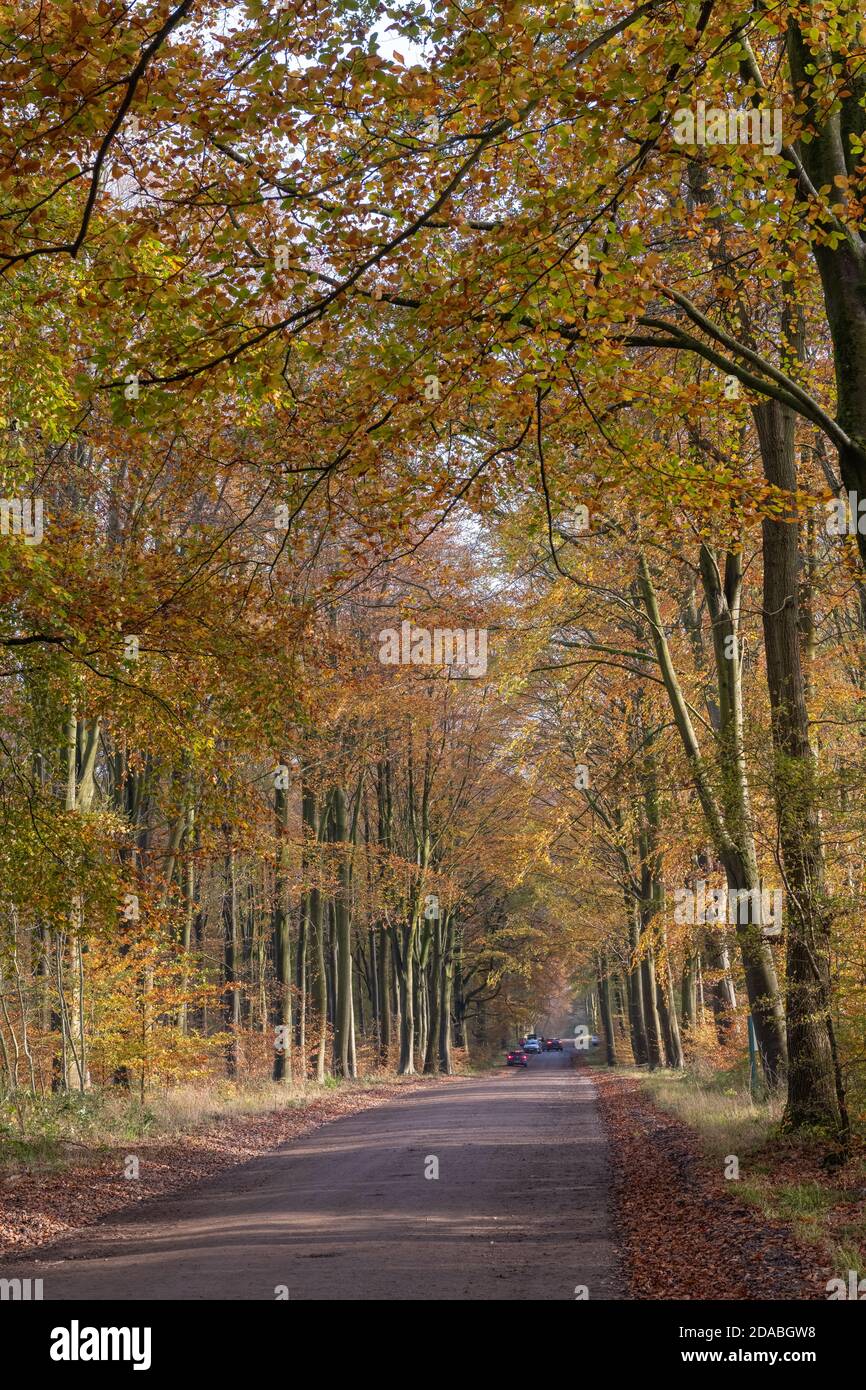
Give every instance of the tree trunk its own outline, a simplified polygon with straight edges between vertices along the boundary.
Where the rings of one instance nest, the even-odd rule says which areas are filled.
[[[787,1033],[789,1064],[786,1122],[792,1127],[824,1126],[847,1137],[848,1123],[843,1085],[835,1049],[831,1010],[830,937],[832,913],[826,894],[824,864],[816,799],[816,772],[811,744],[801,654],[801,629],[798,598],[799,547],[796,509],[786,515],[763,519],[764,590],[763,621],[774,752],[773,786],[787,889]],[[791,411],[775,401],[753,407],[767,481],[793,496],[797,487],[794,416]]]
[[[390,1052],[392,1040],[391,981],[391,967],[392,947],[387,928],[383,927],[379,929],[379,946],[377,955],[379,978],[379,1010],[381,1039],[380,1056],[382,1063],[387,1065],[390,1059]]]
[[[707,965],[717,978],[711,983],[710,996],[710,1003],[718,1040],[724,1044],[729,1040],[733,1029],[736,1006],[736,999],[731,978],[727,947],[720,932],[711,928],[706,928],[703,940],[703,954]]]
[[[657,1070],[663,1063],[662,1051],[663,1047],[661,1022],[659,1016],[653,952],[651,948],[645,947],[642,954],[640,968],[641,975],[648,1062],[651,1070]]]
[[[866,255],[861,234],[853,231],[845,235],[812,237],[812,249],[821,281],[827,321],[833,343],[836,393],[836,418],[849,443],[837,442],[843,488],[854,492],[858,500],[866,499]],[[851,183],[853,191],[857,184],[858,145],[846,133],[863,134],[863,104],[866,88],[861,71],[844,85],[846,89],[838,104],[827,105],[814,90],[815,76],[831,59],[822,49],[812,50],[799,20],[793,15],[788,19],[787,51],[795,100],[800,103],[806,127],[814,126],[814,138],[798,142],[798,153],[813,188],[832,188]],[[866,568],[866,536],[858,528],[857,537],[861,560]],[[827,1084],[818,1082],[826,1100],[817,1099],[819,1111],[826,1104]]]
[[[606,951],[601,951],[598,957],[598,986],[601,1009],[603,1031],[605,1036],[606,1052],[606,1058],[608,1066],[615,1067],[617,1063],[616,1048],[610,994],[610,982],[608,972],[608,959]]]
[[[664,943],[664,957],[661,967],[661,975],[659,995],[665,1002],[665,1011],[664,1032],[668,1066],[675,1069],[682,1069],[684,1061],[680,1031],[676,1008],[672,974],[666,939]]]
[[[277,990],[276,997],[273,1069],[273,1080],[290,1085],[292,1080],[292,978],[290,924],[287,895],[285,854],[288,828],[288,789],[277,783],[274,794],[274,811],[276,846],[272,924],[272,936]],[[283,758],[282,765],[287,767],[287,759]]]
[[[697,983],[696,954],[691,950],[687,950],[683,964],[681,982],[681,1027],[684,1035],[695,1026],[697,1018]]]
[[[196,886],[194,848],[195,844],[195,804],[191,797],[187,810],[186,837],[186,860],[184,880],[185,911],[182,932],[183,971],[182,976],[182,992],[187,992],[189,981],[189,968],[188,964],[191,951],[196,910]],[[179,1009],[178,1024],[180,1032],[185,1035],[188,1031],[189,1009],[187,1000],[183,998]]]
[[[440,1074],[453,1075],[453,1065],[451,1031],[453,990],[454,980],[454,951],[455,933],[453,912],[446,913],[444,933],[442,963],[442,984],[439,1000],[438,1035],[438,1059]]]
[[[326,1072],[327,1029],[328,1021],[328,1000],[323,903],[322,893],[318,887],[313,887],[311,891],[311,924],[315,943],[316,963],[317,1003],[319,1021],[318,1040],[316,1062],[316,1078],[319,1084],[324,1084]]]
[[[338,1076],[347,1077],[352,1075],[351,1052],[352,1004],[352,958],[350,896],[350,871],[346,793],[339,785],[334,792],[334,837],[339,849],[338,891],[334,903],[337,964],[335,1025],[335,1069]]]
[[[398,986],[400,1015],[400,1052],[398,1066],[398,1074],[403,1075],[415,1074],[414,1055],[415,1033],[414,990],[414,962],[417,921],[415,915],[403,929],[399,952]]]
[[[738,625],[742,575],[740,555],[732,551],[727,554],[724,582],[712,551],[705,543],[701,548],[701,575],[713,625],[713,640],[720,707],[720,742],[725,803],[719,801],[701,753],[686,701],[674,668],[647,562],[642,553],[639,559],[639,584],[652,635],[653,646],[710,835],[726,873],[728,890],[749,891],[760,887],[754,846],[742,727],[741,654],[739,646]],[[736,929],[742,957],[747,992],[768,1084],[775,1085],[784,1079],[787,1053],[782,1004],[772,956],[755,923],[738,923]]]
[[[438,916],[431,924],[431,943],[429,976],[427,1033],[423,1069],[425,1074],[432,1074],[437,1070],[439,1049],[439,1027],[441,1003],[443,957],[441,920]]]
[[[230,845],[225,857],[225,887],[223,903],[224,931],[224,957],[225,1025],[231,1036],[226,1053],[227,1074],[231,1079],[237,1078],[239,1067],[240,1021],[240,992],[237,972],[239,956],[239,930],[235,849]],[[226,837],[230,836],[230,830],[226,826]]]

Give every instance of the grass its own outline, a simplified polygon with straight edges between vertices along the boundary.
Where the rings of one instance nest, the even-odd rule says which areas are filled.
[[[831,1175],[820,1166],[828,1146],[813,1136],[801,1137],[782,1132],[782,1099],[751,1096],[746,1069],[741,1065],[718,1071],[698,1063],[682,1072],[648,1072],[637,1068],[621,1068],[621,1074],[636,1076],[656,1106],[673,1114],[697,1135],[702,1149],[718,1168],[729,1154],[738,1156],[740,1180],[724,1184],[734,1196],[758,1208],[766,1217],[788,1223],[799,1240],[822,1247],[836,1273],[844,1278],[852,1268],[862,1278],[866,1268],[866,1145],[856,1143],[849,1162]]]
[[[400,1081],[391,1073],[380,1072],[345,1082],[328,1077],[323,1088],[314,1081],[296,1082],[290,1088],[269,1080],[234,1082],[212,1079],[164,1088],[152,1088],[143,1105],[137,1095],[118,1088],[96,1088],[85,1093],[54,1094],[43,1097],[20,1093],[0,1101],[0,1174],[36,1169],[47,1172],[57,1171],[70,1162],[95,1159],[116,1146],[140,1139],[169,1139],[199,1131],[228,1120],[287,1108],[304,1109],[322,1095],[340,1087],[363,1094]]]
[[[674,1114],[699,1134],[703,1146],[709,1155],[720,1160],[731,1154],[742,1158],[765,1144],[778,1129],[782,1114],[781,1101],[751,1096],[747,1080],[737,1070],[715,1074],[686,1070],[682,1072],[641,1073],[642,1081],[656,1104]]]

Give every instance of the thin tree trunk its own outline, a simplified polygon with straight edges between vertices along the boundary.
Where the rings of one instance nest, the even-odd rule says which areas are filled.
[[[684,1035],[695,1026],[697,1015],[697,985],[696,954],[691,950],[687,950],[684,958],[681,981],[681,1027]]]
[[[328,999],[323,902],[322,894],[318,886],[311,890],[311,920],[315,943],[316,959],[317,1004],[319,1020],[319,1025],[316,1067],[316,1078],[319,1084],[324,1084],[326,1072],[327,1029],[328,1023]]]
[[[352,963],[350,900],[350,873],[346,793],[340,785],[334,789],[334,838],[339,848],[338,890],[334,903],[337,963],[335,1030],[335,1068],[337,1076],[346,1077],[352,1075],[351,1054],[352,1002]]]
[[[187,854],[185,878],[185,911],[182,935],[183,969],[181,988],[185,996],[190,981],[188,963],[191,950],[196,909],[194,844],[195,826],[195,806],[192,798],[187,808],[186,849]],[[183,997],[179,1010],[178,1023],[180,1032],[186,1036],[188,1029],[188,1001]]]
[[[273,1071],[274,1081],[292,1085],[292,978],[290,917],[287,900],[286,867],[285,861],[289,811],[288,790],[279,777],[274,792],[274,828],[276,847],[271,928],[277,989],[276,996]],[[289,765],[284,757],[281,767]]]
[[[239,945],[239,930],[235,849],[230,844],[225,857],[225,883],[223,905],[224,937],[224,954],[225,1026],[231,1035],[226,1052],[227,1075],[233,1079],[237,1077],[239,1068],[240,1024],[240,996],[238,976]],[[226,826],[226,837],[229,838],[230,830]]]
[[[445,918],[442,960],[442,983],[439,999],[438,1036],[438,1059],[440,1074],[453,1075],[452,1036],[452,1012],[454,977],[454,954],[455,932],[453,912],[449,911]]]
[[[439,1047],[439,1027],[441,1003],[443,959],[442,922],[438,916],[431,924],[431,944],[428,997],[428,1018],[426,1044],[424,1052],[424,1073],[431,1074],[437,1070]]]
[[[602,1026],[605,1037],[607,1065],[613,1067],[617,1065],[616,1047],[610,996],[610,982],[608,972],[609,963],[606,951],[601,951],[598,956],[598,987],[602,1018]]]
[[[400,1017],[400,1052],[397,1072],[402,1075],[410,1075],[415,1073],[414,1056],[415,1034],[414,981],[414,963],[417,922],[414,916],[403,929],[399,955],[398,986]]]

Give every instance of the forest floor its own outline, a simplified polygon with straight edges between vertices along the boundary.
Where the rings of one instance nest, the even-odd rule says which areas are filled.
[[[3,1145],[7,1155],[0,1177],[0,1256],[34,1249],[154,1198],[187,1190],[229,1168],[239,1165],[343,1117],[381,1105],[400,1095],[452,1082],[452,1077],[400,1077],[380,1075],[323,1088],[307,1083],[281,1095],[276,1086],[237,1089],[236,1093],[203,1089],[194,1099],[183,1092],[155,1107],[159,1127],[169,1127],[175,1132],[128,1136],[121,1142],[107,1142],[81,1125],[78,1139],[63,1138],[20,1146],[11,1141]],[[96,1128],[103,1131],[121,1128],[124,1117],[119,1113],[108,1126],[101,1112]],[[16,1156],[22,1148],[27,1157]]]
[[[580,1061],[593,1075],[611,1148],[614,1221],[632,1299],[826,1299],[828,1280],[861,1269],[864,1195],[863,1156],[859,1149],[843,1170],[829,1171],[821,1165],[827,1151],[755,1128],[749,1143],[727,1146],[727,1153],[663,1106],[670,1092],[653,1089],[653,1079],[633,1070],[612,1071]],[[739,1179],[725,1178],[726,1158],[738,1159]],[[696,1085],[686,1076],[676,1086]]]
[[[573,1289],[585,1283],[591,1298],[797,1300],[826,1299],[829,1279],[863,1270],[866,1169],[861,1148],[842,1169],[827,1169],[821,1147],[781,1136],[771,1108],[748,1104],[731,1088],[717,1093],[698,1076],[609,1069],[569,1050],[533,1060],[528,1073],[496,1071],[478,1077],[404,1078],[382,1075],[328,1087],[298,1086],[289,1097],[268,1086],[177,1097],[157,1114],[165,1132],[109,1143],[58,1141],[43,1162],[15,1162],[0,1175],[0,1256],[52,1281],[46,1296],[133,1297],[267,1297],[274,1284],[291,1283],[291,1297],[411,1297],[403,1283],[417,1278],[424,1297],[526,1298],[524,1271],[541,1261],[550,1272],[549,1298],[575,1297]],[[441,1180],[427,1183],[423,1169],[432,1156],[442,1163]],[[740,1169],[737,1181],[723,1176],[734,1152]],[[339,1294],[327,1260],[338,1260]],[[126,1177],[134,1159],[139,1177]]]

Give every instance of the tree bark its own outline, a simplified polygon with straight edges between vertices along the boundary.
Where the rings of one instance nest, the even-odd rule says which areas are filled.
[[[453,912],[449,911],[445,918],[442,963],[442,984],[439,1001],[438,1034],[438,1059],[440,1074],[453,1075],[452,1036],[452,1008],[454,977],[454,954],[455,932]]]
[[[347,1077],[352,1075],[351,1049],[352,1018],[352,956],[350,894],[351,888],[346,795],[341,785],[334,789],[334,836],[339,849],[338,890],[334,901],[337,966],[335,1022],[335,1069],[338,1076]]]
[[[606,951],[601,951],[598,956],[598,987],[602,1018],[602,1026],[605,1038],[607,1065],[611,1067],[617,1066],[616,1048],[610,994],[609,963]]]
[[[231,1034],[226,1051],[226,1064],[227,1074],[231,1079],[237,1078],[239,1067],[240,1025],[240,993],[238,976],[239,930],[235,848],[229,843],[225,857],[225,884],[223,902],[224,940],[224,985],[225,997],[224,1012],[226,1029]],[[225,830],[227,841],[230,836],[230,828],[226,826]]]
[[[741,679],[738,622],[741,570],[739,558],[730,551],[723,585],[714,556],[705,544],[701,552],[701,572],[713,622],[713,637],[721,714],[721,755],[727,775],[724,780],[727,802],[724,807],[717,797],[701,752],[682,689],[676,676],[649,569],[643,554],[639,556],[639,586],[650,625],[655,653],[710,835],[725,869],[729,890],[753,890],[759,883],[752,830],[742,737]],[[784,1079],[786,1064],[786,1045],[783,1010],[772,956],[755,923],[738,923],[736,929],[743,962],[748,997],[768,1084],[775,1085]]]
[[[786,1003],[789,1064],[786,1122],[792,1127],[824,1126],[847,1137],[848,1123],[843,1084],[835,1051],[831,1007],[830,960],[831,908],[826,895],[824,861],[816,799],[816,772],[810,738],[802,660],[798,590],[800,565],[797,514],[792,500],[791,509],[782,518],[766,517],[762,523],[764,566],[763,622],[774,753],[773,787],[786,882],[787,936]],[[793,497],[797,487],[794,415],[779,403],[773,401],[753,407],[767,481]]]
[[[288,825],[288,790],[278,784],[274,793],[274,823],[276,846],[272,917],[272,936],[276,981],[276,995],[273,1070],[273,1080],[291,1085],[292,1075],[292,979],[290,925],[287,897],[285,854]],[[287,765],[287,759],[283,757],[283,766]]]

